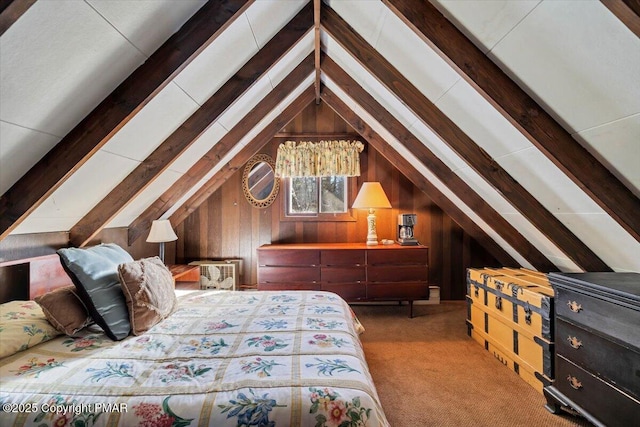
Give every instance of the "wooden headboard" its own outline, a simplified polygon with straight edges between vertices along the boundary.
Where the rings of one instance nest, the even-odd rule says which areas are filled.
[[[38,296],[64,286],[71,285],[72,281],[64,270],[57,254],[43,256],[0,263],[0,304],[12,300],[22,300],[33,299]]]

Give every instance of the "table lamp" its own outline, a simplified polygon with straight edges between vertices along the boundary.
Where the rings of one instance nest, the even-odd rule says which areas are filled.
[[[146,241],[150,243],[160,243],[160,249],[159,256],[163,263],[165,262],[165,248],[164,246],[165,242],[175,241],[178,238],[173,229],[171,225],[170,220],[165,219],[163,220],[153,220],[149,235],[146,240]]]
[[[369,209],[369,214],[367,218],[368,224],[368,232],[366,244],[369,245],[377,245],[378,243],[376,228],[376,222],[375,209],[390,208],[392,207],[380,183],[378,182],[364,182],[357,196],[352,205],[353,208],[360,209]]]

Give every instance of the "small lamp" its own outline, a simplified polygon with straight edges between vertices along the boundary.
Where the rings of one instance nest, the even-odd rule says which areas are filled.
[[[367,245],[377,245],[378,243],[376,228],[376,219],[374,209],[390,208],[392,207],[380,183],[378,182],[364,182],[356,198],[353,203],[352,207],[359,209],[369,209],[369,214],[367,218],[368,226]]]
[[[149,235],[146,241],[150,243],[160,243],[160,251],[159,256],[163,263],[165,262],[165,252],[164,243],[177,240],[177,236],[174,231],[171,225],[170,220],[164,219],[166,220],[153,220]]]

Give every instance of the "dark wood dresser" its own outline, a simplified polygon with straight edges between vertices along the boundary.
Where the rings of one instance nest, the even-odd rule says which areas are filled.
[[[368,246],[364,244],[331,243],[333,244],[279,244],[265,245],[258,248],[258,290],[322,290],[334,292],[349,302],[387,300],[409,301],[411,315],[413,300],[429,299],[428,272],[428,248],[424,246],[412,246],[388,245]]]
[[[640,418],[640,273],[551,273],[548,278],[555,291],[555,330],[556,344],[555,367],[555,383],[544,390],[548,409],[555,413],[563,406],[570,407],[581,414],[595,425],[614,426],[635,426]]]

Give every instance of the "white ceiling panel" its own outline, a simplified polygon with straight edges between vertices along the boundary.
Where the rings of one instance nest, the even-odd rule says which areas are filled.
[[[439,55],[426,44],[392,12],[388,11],[384,22],[384,26],[377,43],[374,47],[423,94],[434,103],[461,78]]]
[[[292,47],[290,51],[267,72],[272,85],[274,88],[306,57],[314,50],[314,31],[309,31],[296,45]]]
[[[494,0],[472,1],[448,0],[430,0],[436,7],[485,53],[490,50],[515,27],[518,23],[538,5],[541,0]]]
[[[219,142],[219,141],[228,131],[223,126],[216,122],[200,135],[196,140],[176,161],[172,163],[169,169],[175,171],[182,173],[186,173],[197,161],[215,145]]]
[[[106,228],[117,227],[127,227],[168,189],[174,183],[183,175],[171,170],[167,170],[142,191],[143,192],[124,208],[111,222],[107,224]]]
[[[2,71],[0,75],[0,120],[63,137],[146,58],[84,1],[37,1],[25,14],[0,37],[0,67]]]
[[[79,218],[85,215],[137,166],[138,162],[105,152],[99,151],[90,159],[74,174],[67,180],[30,215],[23,223],[25,230],[34,230],[36,225],[30,226],[31,221],[35,219],[60,219],[56,222],[60,228],[46,231],[69,231]]]
[[[640,40],[598,1],[578,1],[556,0],[542,2],[505,37],[495,47],[489,55],[505,66],[510,74],[534,92],[536,97],[552,110],[551,114],[575,132],[613,121],[640,112],[640,85],[637,80],[640,73]]]
[[[602,209],[535,147],[533,147],[495,159],[504,169],[508,173],[552,213],[603,213]]]
[[[375,46],[384,24],[385,17],[389,10],[378,0],[328,0],[325,2],[356,30],[370,45]]]
[[[221,124],[225,129],[230,130],[273,89],[269,78],[266,75],[261,78],[234,102],[219,118],[217,122]]]
[[[455,170],[455,173],[465,182],[496,211],[502,214],[515,214],[519,211],[505,199],[501,194],[473,169],[469,167],[465,167],[460,169]]]
[[[268,1],[257,1],[252,4],[245,14],[249,22],[257,44],[261,48],[265,46],[267,42],[299,12],[307,2],[307,0],[272,0]]]
[[[0,194],[4,194],[20,177],[34,165],[52,148],[58,143],[59,138],[55,136],[32,130],[8,123],[0,121]]]
[[[640,272],[640,243],[624,231],[612,218],[605,214],[557,214],[556,216],[578,237],[608,265],[615,271],[635,271]]]
[[[175,77],[174,82],[199,104],[203,104],[259,50],[245,15],[237,19],[184,69]]]
[[[449,118],[468,136],[494,158],[498,157],[524,149],[532,147],[531,143],[499,112],[464,80],[460,79],[435,105]]]
[[[170,83],[144,107],[106,143],[102,150],[108,152],[130,158],[139,161],[143,161],[163,142],[193,113],[200,107],[180,89],[174,84]]]
[[[148,57],[174,33],[204,4],[207,0],[181,0],[177,2],[173,0],[85,0],[92,7],[136,47]]]
[[[420,120],[416,120],[409,129],[423,144],[452,170],[454,171],[468,167],[467,163],[455,152],[446,144],[426,125]]]
[[[640,198],[640,113],[632,116],[600,126],[586,130],[573,136],[579,141],[616,176]]]
[[[578,267],[569,259],[565,257],[558,257],[548,256],[548,259],[562,272],[581,272],[585,271]]]

